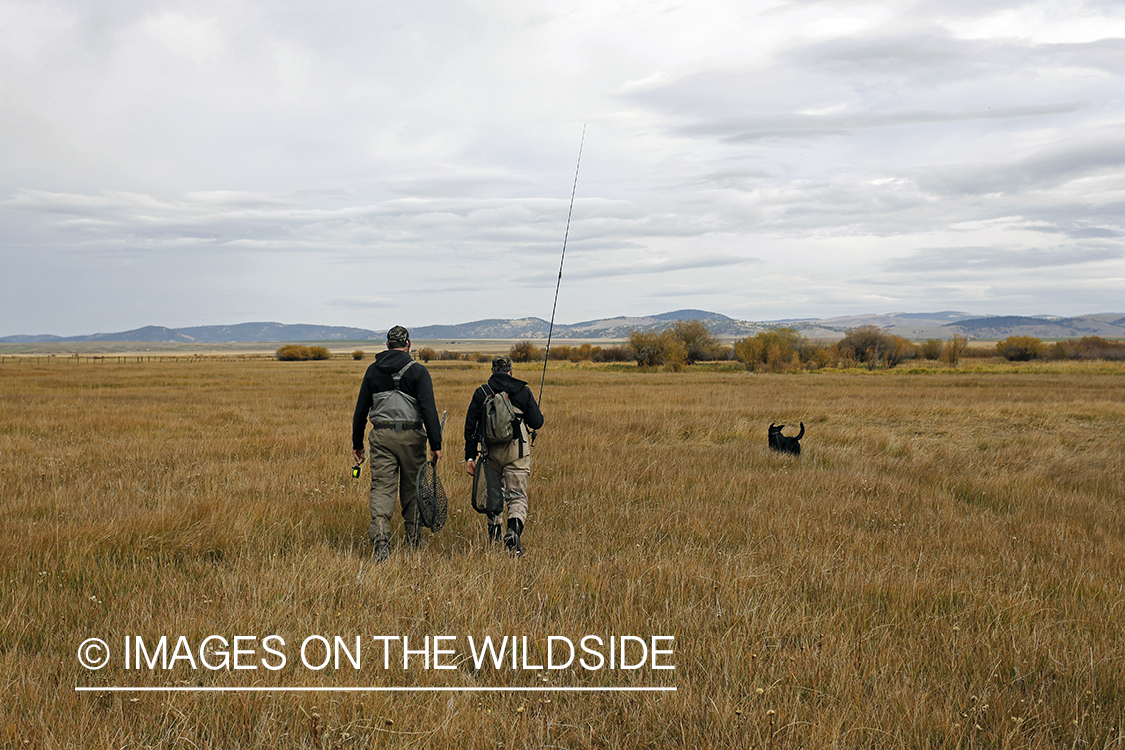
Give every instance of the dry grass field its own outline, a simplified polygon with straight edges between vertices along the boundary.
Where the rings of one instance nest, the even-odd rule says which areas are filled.
[[[443,479],[452,499],[449,524],[418,553],[404,550],[399,527],[388,562],[375,566],[366,547],[366,481],[350,479],[350,418],[365,361],[183,363],[0,366],[0,746],[42,748],[1055,748],[1125,748],[1125,367],[1087,365],[983,372],[756,374],[733,372],[644,373],[569,366],[549,371],[543,407],[547,422],[535,448],[526,557],[515,560],[487,547],[483,520],[469,508],[469,482],[461,470],[461,427],[471,391],[488,376],[483,366],[431,364],[440,408],[449,412]],[[673,670],[476,668],[465,648],[467,637],[527,636],[530,665],[542,665],[548,636],[674,636]],[[121,653],[127,635],[154,644],[161,635],[196,646],[209,636],[253,636],[242,670],[193,668],[185,656],[168,668],[125,669]],[[424,669],[419,655],[405,671],[398,656],[386,670],[370,636],[456,637],[450,670]],[[365,637],[363,665],[312,670],[299,663],[299,644],[311,635]],[[77,692],[75,687],[456,687],[451,692]],[[769,453],[764,438],[770,421],[807,426],[800,460]],[[475,687],[676,687],[676,692],[482,692]],[[78,664],[79,645],[92,636],[105,639],[114,658],[105,669],[89,671]],[[286,640],[287,666],[269,670],[260,639],[275,633]],[[518,375],[539,384],[537,370]]]

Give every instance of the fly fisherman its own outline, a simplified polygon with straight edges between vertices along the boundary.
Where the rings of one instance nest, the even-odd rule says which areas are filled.
[[[490,468],[500,477],[503,494],[503,505],[507,510],[507,529],[503,530],[503,506],[497,514],[487,513],[489,541],[496,543],[502,540],[510,554],[523,555],[521,538],[528,511],[528,486],[531,462],[529,430],[537,430],[544,425],[543,416],[526,382],[512,377],[512,361],[507,355],[499,355],[492,361],[492,374],[487,383],[476,389],[466,415],[465,432],[466,444],[465,453],[467,474],[473,475],[484,466],[478,466],[478,459],[486,459]],[[510,408],[511,425],[505,437],[496,442],[499,428],[493,428],[488,420]]]
[[[380,563],[388,558],[391,520],[396,504],[396,495],[401,503],[406,542],[412,548],[420,544],[420,523],[415,484],[419,469],[426,461],[427,439],[435,463],[441,458],[442,436],[430,374],[422,364],[413,361],[409,353],[411,344],[408,331],[399,325],[387,332],[387,350],[379,353],[364,375],[353,417],[352,433],[353,453],[358,464],[366,457],[363,445],[366,420],[371,422],[372,430],[369,437],[371,486],[369,535],[375,560]]]

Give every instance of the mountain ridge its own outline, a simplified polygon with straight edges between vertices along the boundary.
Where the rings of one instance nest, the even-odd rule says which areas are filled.
[[[704,320],[714,334],[722,338],[740,338],[777,326],[793,327],[809,338],[829,339],[842,337],[849,328],[875,324],[905,338],[947,338],[955,334],[979,338],[1003,338],[1010,335],[1029,335],[1044,338],[1071,338],[1093,335],[1125,338],[1125,313],[1103,313],[1074,316],[989,316],[948,310],[929,313],[903,312],[818,318],[792,318],[769,321],[738,320],[722,314],[694,309],[686,309],[645,316],[621,316],[555,325],[551,336],[561,339],[622,339],[635,329],[658,329],[680,320]],[[127,331],[64,337],[49,334],[0,336],[0,343],[15,344],[36,343],[123,342],[146,343],[282,343],[298,341],[377,341],[383,339],[386,330],[269,322],[250,322],[231,325],[195,326],[175,329],[152,325]],[[410,330],[415,341],[470,339],[546,339],[551,328],[549,322],[535,316],[514,319],[492,318],[451,325],[419,326]]]

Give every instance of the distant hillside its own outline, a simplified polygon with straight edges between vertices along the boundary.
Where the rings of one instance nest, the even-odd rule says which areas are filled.
[[[153,326],[123,332],[67,337],[44,335],[19,335],[0,338],[0,343],[77,342],[112,341],[137,342],[232,343],[353,340],[357,341],[380,340],[385,336],[385,330],[375,331],[368,329],[300,324],[290,325],[273,322],[259,322],[221,326],[201,326],[175,329]],[[745,335],[760,329],[757,325],[734,320],[724,315],[698,310],[681,310],[647,317],[621,317],[570,324],[556,323],[552,336],[560,338],[623,338],[633,329],[665,326],[676,320],[705,319],[718,334],[724,336]],[[517,319],[487,319],[452,325],[419,326],[411,329],[411,336],[416,340],[511,339],[541,339],[547,337],[550,327],[549,321],[534,317]]]
[[[1086,336],[1125,337],[1125,316],[1118,314],[1102,314],[1078,316],[1069,318],[1008,316],[975,318],[946,326],[973,338],[1005,338],[1012,335],[1023,335],[1041,338],[1078,338]]]
[[[951,323],[980,316],[969,313],[953,311],[940,311],[929,313],[910,313],[904,312],[842,316],[825,319],[786,319],[766,322],[760,325],[768,327],[783,326],[794,328],[809,339],[830,340],[842,338],[849,329],[870,325],[875,325],[909,339],[920,339],[932,337],[947,337],[953,334],[943,327]]]
[[[0,338],[0,343],[134,342],[153,343],[230,343],[349,340],[370,340],[382,338],[384,334],[357,328],[297,324],[291,325],[269,322],[221,326],[204,326],[175,329],[159,326],[148,326],[128,331],[68,337],[45,335],[20,335]]]
[[[468,339],[501,339],[546,338],[550,323],[539,318],[531,317],[518,319],[488,319],[453,325],[421,326],[410,329],[412,338],[416,340]]]
[[[272,322],[258,322],[224,326],[205,326],[177,329],[178,333],[191,337],[194,341],[206,343],[309,341],[356,340],[381,339],[386,334],[359,328],[297,324],[288,325]]]
[[[192,338],[167,327],[157,326],[147,326],[130,331],[113,333],[103,333],[67,338],[52,337],[45,339],[34,339],[35,341],[42,340],[65,342],[91,342],[114,341],[151,343],[156,342],[187,343],[193,342]]]
[[[717,313],[693,309],[685,309],[672,312],[655,315],[651,317],[657,320],[666,321],[689,320],[702,320],[710,322],[715,321],[734,321],[727,316]]]
[[[570,324],[556,323],[551,336],[562,339],[625,338],[631,330],[665,326],[677,320],[701,319],[707,321],[718,335],[736,335],[741,332],[752,332],[759,329],[754,325],[734,320],[721,314],[697,310],[681,310],[644,317],[621,317],[593,320]],[[410,330],[415,340],[510,339],[546,339],[550,330],[549,321],[534,317],[516,319],[486,319],[455,325],[423,326]]]
[[[737,320],[718,313],[687,309],[640,317],[616,317],[569,324],[555,323],[553,337],[560,339],[625,339],[633,329],[661,329],[678,320],[703,319],[714,334],[729,340],[744,337],[772,327],[791,326],[810,339],[840,339],[848,329],[873,324],[910,339],[947,338],[957,333],[974,338],[1002,338],[1012,335],[1028,335],[1043,338],[1076,338],[1092,335],[1125,339],[1125,314],[1117,313],[1077,316],[1072,318],[1007,316],[984,317],[965,312],[899,313],[844,316],[826,319],[790,319],[760,322]],[[256,322],[222,326],[200,326],[176,329],[158,326],[148,326],[124,332],[67,337],[48,335],[16,335],[0,338],[0,344],[91,342],[186,343],[220,344],[233,343],[271,343],[321,341],[382,341],[386,331],[347,327]],[[419,326],[410,330],[415,341],[437,341],[546,339],[550,326],[548,321],[534,317],[515,319],[487,319],[452,325]]]

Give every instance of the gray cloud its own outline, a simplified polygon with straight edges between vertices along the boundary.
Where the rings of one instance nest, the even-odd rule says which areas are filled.
[[[837,115],[804,115],[792,113],[735,120],[688,125],[675,129],[675,133],[688,136],[711,135],[729,143],[751,142],[765,139],[822,137],[832,135],[849,135],[859,130],[981,120],[1023,118],[1074,112],[1082,108],[1081,103],[1061,103],[1046,105],[1002,108],[963,112],[909,111],[843,114]]]
[[[1008,270],[1057,268],[1125,258],[1125,250],[1114,246],[1079,245],[1063,248],[1046,249],[1038,248],[1007,249],[992,246],[976,247],[938,247],[922,248],[905,257],[893,258],[883,262],[883,267],[889,271],[927,272],[977,274]]]
[[[971,165],[937,169],[919,180],[922,187],[936,192],[975,194],[1020,192],[1030,189],[1059,186],[1069,181],[1115,169],[1125,163],[1125,140],[1073,144],[1069,143],[1043,150],[1003,164]]]
[[[573,264],[567,275],[570,280],[578,281],[596,279],[607,279],[615,277],[671,273],[712,269],[761,263],[761,259],[753,258],[734,257],[723,255],[695,255],[685,258],[644,258],[628,264],[616,263],[599,263],[596,258],[588,258]],[[539,276],[528,279],[541,283],[545,277]]]
[[[359,310],[378,309],[394,309],[402,304],[401,300],[391,297],[364,296],[346,297],[329,299],[324,303],[330,307]]]
[[[1072,239],[1111,239],[1125,236],[1125,232],[1120,230],[1094,226],[1080,226],[1072,222],[1065,225],[1028,224],[1023,227],[1029,230],[1049,234],[1060,234]]]

